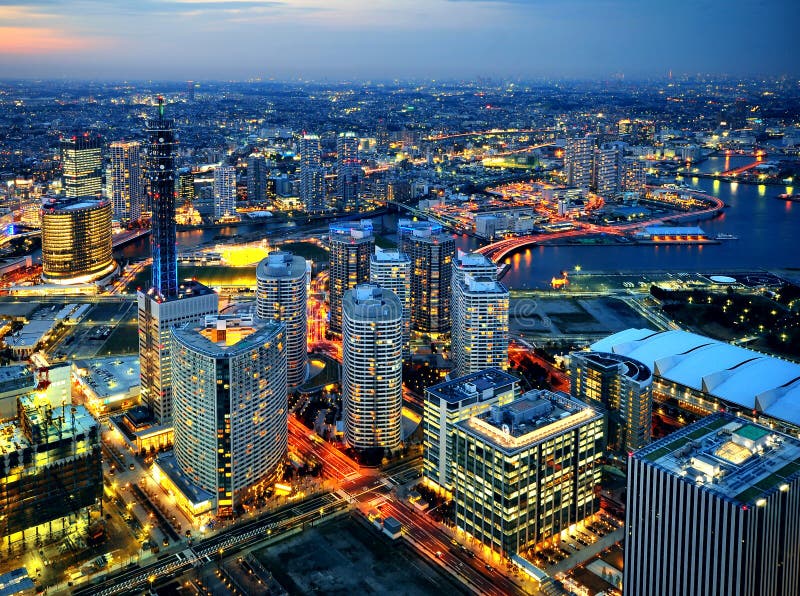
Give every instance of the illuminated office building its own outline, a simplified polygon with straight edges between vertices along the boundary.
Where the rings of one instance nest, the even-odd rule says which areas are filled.
[[[277,252],[271,253],[259,263],[256,272],[257,283],[256,292],[256,312],[260,319],[284,324],[285,328],[287,370],[287,380],[290,389],[295,389],[305,381],[307,374],[308,351],[307,340],[307,281],[306,260],[289,252]]]
[[[425,390],[423,421],[423,473],[426,484],[437,490],[452,494],[451,464],[454,458],[452,443],[456,423],[487,412],[493,405],[503,405],[515,399],[519,395],[518,379],[500,369],[490,368],[432,386]]]
[[[462,376],[491,367],[508,368],[508,351],[509,291],[492,277],[474,277],[468,274],[459,285],[455,297],[458,304],[456,308],[459,317],[454,320],[454,330],[451,345],[451,358],[455,364],[454,376]]]
[[[103,165],[102,146],[102,140],[98,135],[85,134],[61,139],[60,144],[64,193],[67,198],[97,198],[102,190],[102,169]]]
[[[599,195],[605,198],[612,198],[620,191],[620,166],[619,151],[614,147],[603,147],[595,149],[594,155],[593,186]]]
[[[403,309],[399,298],[391,291],[372,284],[362,284],[345,293],[343,301],[343,325],[342,392],[345,439],[350,446],[357,449],[380,448],[392,449],[399,446],[401,439],[402,405],[402,321]]]
[[[109,200],[75,199],[46,200],[43,204],[41,212],[42,228],[42,280],[46,283],[65,285],[89,283],[106,279],[117,270],[117,265],[112,256],[112,206]]]
[[[288,421],[285,339],[284,325],[277,323],[257,323],[253,318],[220,315],[207,317],[203,324],[172,327],[172,379],[174,401],[173,420],[175,432],[174,453],[181,470],[195,484],[215,497],[217,515],[234,515],[250,491],[259,484],[276,478],[287,451]]]
[[[109,198],[112,202],[114,219],[124,222],[139,220],[145,207],[145,191],[141,155],[141,146],[139,142],[131,141],[132,142],[116,141],[109,145],[110,166],[108,186],[109,190]]]
[[[652,422],[652,390],[653,378],[652,371],[642,363],[634,359],[617,354],[602,352],[583,351],[570,353],[568,369],[571,380],[571,394],[587,403],[601,405],[607,412],[609,421],[608,440],[608,448],[619,451],[640,449],[650,443]]]
[[[780,596],[800,593],[800,466],[800,440],[727,413],[718,413],[702,419],[630,455],[628,460],[623,589],[624,595],[641,596],[668,594],[678,596]]]
[[[450,330],[450,292],[452,269],[452,261],[455,254],[455,241],[451,235],[443,231],[442,226],[436,223],[425,221],[413,221],[401,219],[398,224],[398,248],[411,259],[411,328],[424,333],[441,333]]]
[[[359,210],[359,195],[362,172],[359,157],[358,148],[359,140],[355,133],[347,132],[338,135],[336,140],[337,158],[336,164],[337,172],[337,199],[341,210],[349,212],[355,212]]]
[[[644,195],[646,184],[646,162],[632,157],[627,157],[622,159],[620,170],[620,189],[624,192],[634,192],[640,195]]]
[[[332,332],[341,333],[342,329],[342,300],[344,293],[358,285],[369,282],[369,274],[370,261],[374,248],[374,240],[372,224],[370,220],[363,220],[359,222],[344,222],[331,225],[329,229],[330,256],[329,261],[329,328]]]
[[[304,135],[300,142],[300,198],[305,210],[310,213],[324,212],[327,208],[326,193],[325,172],[322,166],[320,140],[317,135]]]
[[[370,267],[370,282],[395,293],[403,305],[403,354],[404,358],[410,357],[410,347],[409,343],[410,329],[411,296],[410,287],[410,273],[411,261],[407,255],[397,250],[386,250],[375,246],[375,253],[371,256]]]
[[[214,170],[214,213],[216,219],[236,215],[236,171],[234,166],[217,166]]]
[[[568,185],[582,188],[588,190],[592,182],[593,162],[595,139],[590,136],[585,137],[573,138],[568,138],[565,150],[565,173]]]
[[[87,508],[97,505],[103,493],[101,438],[100,426],[84,406],[61,402],[56,403],[33,393],[19,398],[17,418],[0,424],[0,447],[3,455],[0,459],[0,535],[9,545],[25,539],[25,533],[32,529],[37,537],[52,539],[54,534],[62,535],[67,533],[76,519],[85,512],[87,523],[89,518]]]
[[[563,530],[593,514],[597,506],[597,491],[601,478],[601,464],[605,443],[603,414],[567,395],[536,389],[505,405],[492,406],[489,411],[456,423],[452,444],[453,455],[451,473],[454,497],[456,526],[494,551],[509,557],[543,540],[555,537]]]

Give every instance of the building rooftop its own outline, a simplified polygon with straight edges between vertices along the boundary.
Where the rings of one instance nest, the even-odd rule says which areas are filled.
[[[403,305],[395,293],[374,284],[361,284],[350,290],[346,291],[343,298],[343,311],[347,313],[350,318],[376,320],[392,320],[402,317]]]
[[[490,411],[456,424],[466,432],[509,454],[517,452],[596,419],[602,419],[603,413],[563,393],[556,393],[546,390],[535,390],[526,393],[513,401],[501,406],[492,406]]]
[[[109,203],[108,199],[91,200],[84,197],[82,198],[67,198],[49,199],[42,203],[42,208],[46,211],[68,212],[95,208],[108,205]]]
[[[449,403],[457,403],[465,399],[478,397],[479,401],[492,397],[497,393],[507,390],[518,383],[518,378],[497,368],[490,368],[444,382],[425,389],[427,393]]]
[[[97,426],[98,422],[84,406],[68,404],[52,406],[47,399],[41,399],[34,394],[19,398],[20,406],[24,412],[25,420],[12,420],[0,425],[0,454],[6,454],[34,444],[46,444],[52,441],[58,441],[80,435],[86,435],[92,428]],[[24,431],[23,422],[35,431],[36,435],[30,436]]]
[[[623,355],[606,352],[581,351],[571,354],[571,357],[578,357],[589,361],[603,368],[610,369],[619,370],[620,365],[625,366],[625,376],[639,382],[646,382],[652,378],[652,373],[649,367],[634,359]]]
[[[633,458],[646,461],[658,468],[680,477],[689,483],[696,484],[720,497],[743,506],[758,505],[761,499],[785,486],[800,475],[800,440],[727,413],[718,413],[702,419],[634,453]]]
[[[347,222],[338,222],[329,226],[329,232],[332,239],[335,237],[349,237],[355,240],[364,240],[372,238],[373,230],[373,225],[371,220],[362,220],[358,222],[349,221]]]
[[[178,294],[174,297],[165,299],[162,297],[157,297],[160,302],[167,302],[212,294],[215,292],[212,289],[195,280],[184,280],[179,283]],[[155,288],[150,288],[146,293],[151,296],[155,295]]]
[[[485,265],[495,267],[494,263],[487,257],[481,253],[473,252],[468,253],[464,252],[459,249],[454,260],[459,266],[478,266]]]
[[[229,358],[251,350],[259,344],[267,341],[280,331],[284,326],[279,323],[267,322],[254,319],[252,315],[208,315],[202,325],[187,324],[183,327],[172,328],[172,336],[178,343],[213,358]]]
[[[410,259],[407,254],[395,249],[383,249],[377,246],[375,248],[375,252],[372,256],[372,261],[379,262],[410,262]]]
[[[464,281],[465,291],[472,294],[508,294],[508,291],[504,285],[489,277],[475,277],[467,275]]]
[[[5,393],[11,391],[15,391],[28,388],[33,389],[36,385],[36,381],[32,370],[27,365],[12,365],[10,366],[0,367],[0,393]]]
[[[117,395],[127,395],[132,389],[140,384],[140,365],[138,356],[122,356],[105,358],[78,360],[73,363],[83,383],[90,387],[98,399],[107,399]]]
[[[794,363],[685,331],[669,331],[657,332],[646,329],[628,329],[592,344],[591,350],[615,353],[633,358],[650,367],[656,376],[709,394],[719,399],[800,426],[800,364]]]
[[[256,275],[258,279],[271,278],[298,278],[306,275],[306,260],[287,251],[276,251],[270,253],[268,256],[260,261],[257,267]]]
[[[158,455],[155,459],[155,463],[163,473],[167,476],[186,499],[194,505],[196,505],[206,502],[213,502],[215,498],[213,494],[197,485],[193,483],[189,477],[183,472],[175,457],[174,452],[170,451]]]

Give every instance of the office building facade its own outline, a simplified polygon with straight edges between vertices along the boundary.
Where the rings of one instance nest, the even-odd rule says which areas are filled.
[[[410,358],[410,323],[411,303],[410,280],[411,261],[407,255],[397,250],[388,250],[375,247],[375,253],[371,256],[370,267],[370,283],[392,291],[400,300],[403,306],[403,358]]]
[[[543,540],[552,538],[595,512],[597,505],[596,491],[601,479],[601,464],[605,443],[603,414],[567,395],[537,389],[503,406],[492,406],[489,412],[456,423],[453,444],[452,476],[456,526],[494,551],[509,557]]]
[[[707,596],[723,594],[730,596],[775,596],[800,593],[800,463],[800,440],[727,413],[718,413],[702,419],[630,455],[628,459],[628,473],[623,593],[632,596],[667,594],[679,596]]]
[[[60,142],[64,196],[68,198],[86,198],[97,199],[102,191],[102,179],[103,157],[102,153],[103,143],[101,137],[88,133],[67,138],[62,138]]]
[[[202,324],[172,328],[172,371],[174,402],[175,457],[181,469],[192,482],[214,496],[217,515],[234,516],[250,492],[259,484],[275,478],[287,451],[288,421],[285,339],[284,325],[277,323],[258,323],[253,318],[220,315],[207,317]]]
[[[411,260],[411,329],[426,333],[438,333],[447,332],[450,328],[450,290],[453,258],[455,254],[455,242],[452,236],[444,232],[440,224],[424,221],[400,220],[398,224],[398,244],[401,251],[408,255]]]
[[[585,402],[602,406],[607,412],[609,425],[608,430],[608,448],[617,451],[630,451],[642,448],[650,442],[652,423],[652,393],[653,375],[649,368],[635,359],[611,353],[584,351],[570,353],[568,370],[571,379],[571,394]]]
[[[214,214],[216,219],[232,216],[236,216],[236,169],[232,166],[217,166],[214,170]]]
[[[60,199],[43,202],[41,213],[42,229],[42,280],[46,283],[65,285],[90,283],[108,278],[118,269],[112,255],[112,205],[107,199],[98,200],[88,199]]]
[[[391,291],[372,284],[362,284],[346,292],[343,301],[343,323],[342,392],[345,438],[348,444],[355,449],[396,448],[401,442],[402,402],[402,325],[403,307],[398,297]]]
[[[423,418],[423,470],[424,482],[433,489],[452,496],[451,464],[454,458],[452,442],[456,423],[487,412],[494,405],[504,405],[514,400],[519,394],[518,379],[500,369],[494,368],[480,371],[432,386],[425,390]]]
[[[595,155],[594,153],[593,187],[599,195],[605,198],[612,198],[620,191],[620,175],[619,152],[616,147],[604,147],[595,149]]]
[[[145,192],[140,143],[135,141],[116,141],[109,144],[110,170],[110,179],[108,180],[109,198],[112,202],[114,218],[122,222],[136,221],[140,219],[145,208]]]
[[[284,324],[285,330],[287,373],[287,381],[290,389],[297,389],[307,378],[308,349],[307,340],[307,285],[308,279],[305,259],[288,252],[272,252],[258,264],[256,272],[257,283],[256,292],[256,311],[259,319]]]
[[[329,330],[335,333],[342,333],[342,300],[344,293],[358,285],[369,282],[369,274],[370,260],[374,250],[374,240],[372,224],[370,220],[363,220],[359,222],[345,222],[331,225],[329,229],[330,259],[329,284]]]

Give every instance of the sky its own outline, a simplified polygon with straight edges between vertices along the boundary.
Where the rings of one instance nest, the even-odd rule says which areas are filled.
[[[137,80],[184,80],[313,79],[317,80],[466,79],[481,77],[539,78],[599,78],[622,75],[631,79],[677,74],[800,75],[800,0],[0,0],[0,77]]]

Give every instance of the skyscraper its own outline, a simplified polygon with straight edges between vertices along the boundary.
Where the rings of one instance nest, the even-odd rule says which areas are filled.
[[[320,141],[318,135],[304,135],[301,140],[300,147],[301,164],[300,169],[300,197],[306,211],[312,213],[317,213],[325,211],[327,207],[326,200],[326,190],[324,174],[324,170],[322,166]]]
[[[351,447],[359,449],[396,447],[401,442],[402,397],[402,303],[392,291],[370,284],[362,284],[345,293],[343,300],[343,341],[342,384],[343,414],[346,440]]]
[[[509,291],[492,277],[475,277],[468,275],[460,285],[456,296],[458,317],[454,322],[455,328],[451,349],[451,358],[455,363],[454,375],[461,376],[492,367],[503,368],[508,367],[508,321]]]
[[[236,171],[234,166],[217,166],[214,170],[214,208],[215,218],[218,219],[236,214]]]
[[[275,477],[286,453],[288,436],[287,418],[288,414],[284,325],[276,323],[257,323],[251,318],[219,315],[207,317],[202,325],[188,325],[172,328],[173,359],[172,364],[175,439],[174,453],[179,466],[192,482],[216,497],[216,515],[233,515],[249,492],[258,484]]]
[[[650,443],[652,420],[652,395],[653,375],[651,370],[644,364],[632,358],[617,354],[602,352],[583,351],[570,353],[568,370],[571,378],[571,394],[587,403],[600,405],[606,410],[609,419],[608,442],[609,448],[619,451],[640,449]]]
[[[175,211],[175,180],[174,147],[176,143],[172,120],[164,118],[164,109],[163,98],[159,97],[158,118],[147,122],[148,139],[146,173],[150,206],[152,211],[150,243],[153,263],[151,287],[157,295],[167,299],[176,295],[178,286]]]
[[[65,285],[89,283],[106,278],[116,271],[117,265],[112,256],[112,236],[111,232],[112,210],[110,201],[106,199],[97,200],[85,199],[71,199],[49,200],[44,203],[41,210],[42,232],[42,280],[46,283]]]
[[[407,359],[410,355],[409,339],[410,335],[410,314],[411,306],[410,275],[411,261],[407,255],[397,250],[388,250],[375,247],[375,253],[371,256],[370,267],[370,282],[395,293],[403,306],[403,357]]]
[[[442,226],[436,223],[425,221],[413,221],[401,219],[398,224],[398,241],[400,250],[408,255],[411,260],[411,328],[426,333],[440,333],[450,330],[450,290],[452,270],[452,260],[455,254],[455,241],[450,234],[443,232]]]
[[[619,151],[614,147],[604,147],[595,149],[594,158],[594,186],[598,194],[605,198],[612,198],[620,190],[619,169]]]
[[[632,596],[667,594],[679,596],[750,596],[775,596],[800,593],[800,443],[797,439],[727,413],[717,413],[702,419],[630,455],[628,459],[628,472],[623,593]]]
[[[374,249],[374,238],[372,234],[372,224],[370,220],[363,220],[359,222],[347,222],[331,225],[329,229],[330,257],[329,290],[329,328],[332,332],[341,333],[342,329],[342,299],[345,292],[357,285],[367,283],[369,279],[370,259]]]
[[[247,158],[247,187],[248,191],[247,200],[252,204],[264,204],[267,200],[267,163],[265,158],[262,154],[254,153]]]
[[[543,390],[534,390],[504,405],[493,405],[490,410],[456,423],[452,444],[451,478],[453,485],[456,526],[495,552],[510,557],[543,540],[557,538],[563,530],[593,514],[597,506],[596,490],[601,481],[601,465],[604,452],[604,422],[602,413],[566,395]]]
[[[62,138],[60,142],[64,191],[66,198],[97,198],[102,190],[102,168],[103,164],[102,149],[102,140],[99,136],[86,133],[68,138]]]
[[[172,422],[172,398],[170,354],[171,337],[170,328],[176,324],[199,323],[207,315],[218,314],[218,295],[195,280],[178,285],[175,212],[175,173],[173,151],[175,140],[172,121],[164,118],[163,98],[159,98],[158,118],[148,122],[147,172],[148,190],[152,211],[151,251],[152,255],[152,285],[148,290],[137,292],[141,393],[141,399],[153,412],[159,422],[166,427]]]
[[[338,135],[336,144],[337,154],[337,199],[341,210],[349,212],[359,210],[359,194],[362,172],[358,151],[359,140],[355,133],[347,132]]]
[[[592,181],[594,147],[595,141],[593,137],[589,136],[584,137],[568,138],[565,150],[565,171],[567,182],[570,186],[574,186],[588,190]]]
[[[141,159],[141,147],[139,142],[133,141],[115,141],[109,145],[110,163],[109,197],[112,201],[114,218],[123,222],[135,221],[140,218],[145,206],[145,191]]]
[[[259,263],[256,272],[257,283],[256,294],[256,310],[258,318],[283,324],[285,328],[287,371],[287,381],[290,389],[298,388],[305,380],[307,373],[307,283],[306,260],[291,253],[278,251],[271,253]]]

